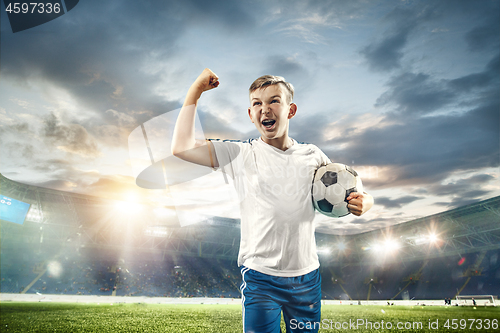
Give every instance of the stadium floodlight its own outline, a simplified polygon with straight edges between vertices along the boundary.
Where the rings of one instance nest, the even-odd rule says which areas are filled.
[[[382,242],[371,244],[373,245],[369,247],[373,252],[377,254],[384,253],[392,253],[399,249],[400,248],[400,244],[396,240],[389,238],[387,238]]]
[[[389,252],[393,252],[399,249],[400,248],[400,244],[395,240],[389,238],[384,241],[384,249]]]
[[[418,246],[426,244],[432,244],[436,243],[439,239],[438,239],[437,235],[433,234],[428,234],[430,235],[423,235],[418,237],[413,240],[413,244],[411,245],[416,245]]]
[[[52,276],[57,278],[61,276],[63,269],[61,264],[57,261],[50,261],[47,265],[47,270],[49,274],[49,276]]]
[[[436,244],[439,240],[439,239],[436,233],[432,232],[428,232],[430,233],[426,235],[421,235],[419,236],[413,240],[414,244],[415,245],[432,244]]]
[[[343,242],[339,242],[337,245],[338,250],[341,251],[345,251],[347,248],[346,244]]]
[[[436,243],[434,242],[438,241],[438,238],[436,234],[435,233],[431,233],[428,235],[428,239],[430,243]]]

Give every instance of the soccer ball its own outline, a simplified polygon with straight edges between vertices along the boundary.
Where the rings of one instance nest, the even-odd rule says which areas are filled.
[[[350,213],[347,207],[347,203],[346,198],[353,192],[363,192],[363,188],[361,180],[357,173],[350,167],[346,165],[338,163],[331,163],[317,169],[314,177],[312,189],[312,198],[314,206],[320,213],[330,217],[343,217]]]

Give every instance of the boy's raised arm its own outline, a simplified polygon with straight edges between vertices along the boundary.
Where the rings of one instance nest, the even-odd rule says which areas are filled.
[[[197,78],[188,91],[182,108],[177,119],[174,130],[171,148],[173,155],[187,161],[205,166],[218,167],[218,163],[213,145],[205,140],[200,141],[195,139],[195,124],[196,108],[200,97],[203,92],[217,87],[219,84],[218,77],[210,69],[206,68]]]

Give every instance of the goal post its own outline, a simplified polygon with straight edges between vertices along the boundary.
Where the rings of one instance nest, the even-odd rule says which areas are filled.
[[[456,299],[459,305],[467,305],[474,306],[472,305],[485,306],[495,306],[498,301],[498,296],[492,295],[458,295],[457,294]],[[473,303],[475,302],[476,304]]]

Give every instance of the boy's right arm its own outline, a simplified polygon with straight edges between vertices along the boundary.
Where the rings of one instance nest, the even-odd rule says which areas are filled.
[[[200,141],[195,139],[195,124],[196,108],[200,97],[203,92],[215,88],[219,85],[218,77],[210,69],[206,68],[195,81],[191,86],[187,94],[182,108],[177,119],[174,130],[171,148],[172,154],[177,157],[190,162],[210,167],[218,167],[218,163],[213,145],[211,142],[204,140]]]

